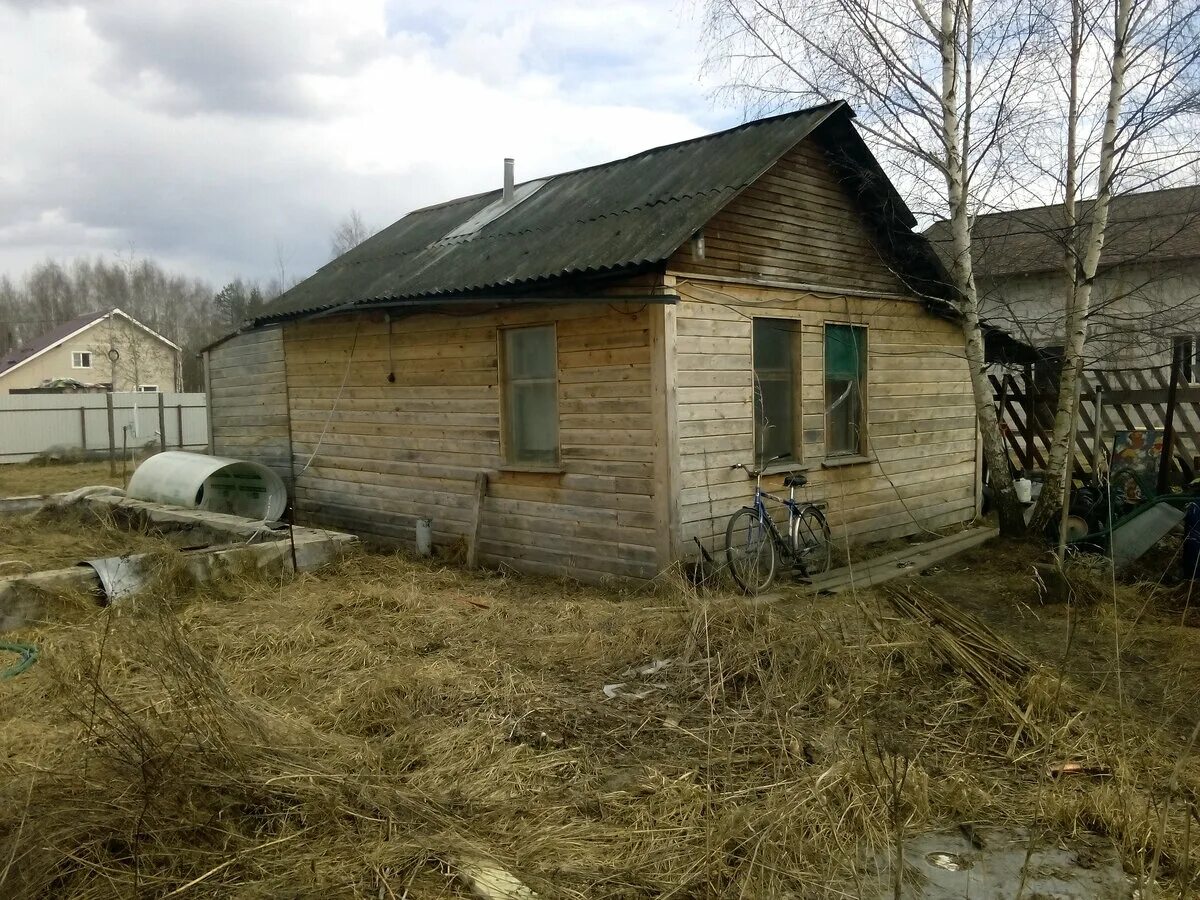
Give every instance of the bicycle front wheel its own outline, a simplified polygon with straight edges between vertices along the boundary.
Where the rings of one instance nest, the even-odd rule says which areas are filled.
[[[773,539],[768,526],[761,521],[756,510],[745,508],[735,513],[729,520],[726,535],[726,554],[732,576],[739,587],[748,594],[756,594],[766,589],[774,579],[776,564],[776,553]]]
[[[810,506],[804,508],[799,516],[792,519],[792,546],[796,557],[805,575],[810,577],[824,573],[830,568],[832,557],[831,532],[827,521],[819,509]]]

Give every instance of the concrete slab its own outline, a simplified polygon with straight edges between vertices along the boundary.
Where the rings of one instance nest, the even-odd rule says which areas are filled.
[[[284,574],[315,569],[329,562],[358,539],[353,535],[329,530],[298,527],[290,529],[286,524],[254,521],[232,515],[172,507],[107,493],[92,496],[75,493],[15,499],[21,501],[0,506],[0,515],[31,512],[51,506],[78,502],[114,515],[119,522],[124,514],[160,527],[203,535],[210,546],[195,550],[180,551],[179,560],[184,569],[199,581],[211,580],[224,574],[244,572],[247,568]],[[0,633],[53,618],[54,595],[68,590],[94,594],[99,602],[117,602],[138,592],[153,571],[154,558],[144,553],[86,561],[74,567],[23,574],[0,579]]]

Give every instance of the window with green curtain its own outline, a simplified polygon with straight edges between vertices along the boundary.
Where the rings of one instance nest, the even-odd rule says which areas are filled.
[[[553,466],[559,462],[558,431],[556,334],[554,325],[502,329],[504,459],[506,463],[516,465]]]
[[[867,329],[862,326],[827,324],[825,328],[825,360],[826,456],[861,455],[865,453],[865,395],[867,364]]]
[[[800,320],[772,318],[754,318],[752,338],[754,383],[755,449],[759,461],[797,452],[795,436],[799,433],[796,374],[799,370],[795,358],[796,339],[801,325]]]

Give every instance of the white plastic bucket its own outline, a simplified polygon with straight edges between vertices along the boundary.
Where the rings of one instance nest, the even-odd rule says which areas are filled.
[[[1017,499],[1020,503],[1027,504],[1032,501],[1032,481],[1027,478],[1019,478],[1014,481],[1014,485]]]

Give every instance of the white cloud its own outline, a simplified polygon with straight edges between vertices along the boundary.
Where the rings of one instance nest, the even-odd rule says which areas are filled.
[[[17,274],[45,255],[135,250],[218,281],[237,275],[271,275],[278,247],[292,273],[303,274],[325,261],[331,227],[353,206],[379,228],[413,208],[497,185],[503,156],[518,157],[518,178],[529,178],[613,158],[729,124],[732,117],[713,113],[698,77],[700,50],[694,21],[662,2],[625,0],[604,4],[579,0],[441,0],[388,4],[380,0],[103,0],[35,5],[0,1],[0,115],[5,140],[0,159],[0,272]]]

